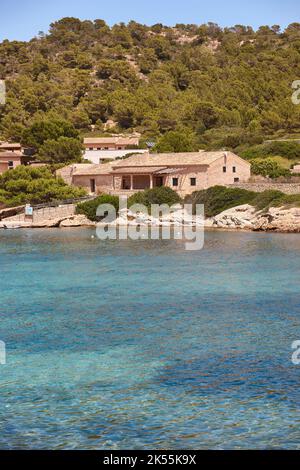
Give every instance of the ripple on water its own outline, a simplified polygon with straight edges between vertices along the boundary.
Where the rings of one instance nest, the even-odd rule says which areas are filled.
[[[103,242],[91,238],[91,230],[46,230],[0,232],[1,284],[0,339],[6,341],[8,364],[0,367],[0,447],[4,449],[97,449],[159,449],[300,448],[299,405],[299,369],[291,364],[291,343],[300,336],[299,319],[300,308],[299,271],[300,236],[294,235],[212,232],[207,233],[204,251],[186,252],[179,241]]]

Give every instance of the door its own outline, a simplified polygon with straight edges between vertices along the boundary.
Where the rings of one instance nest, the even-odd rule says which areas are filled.
[[[163,186],[163,177],[155,177],[154,181],[154,185],[155,187],[159,187]]]
[[[96,184],[95,179],[91,179],[90,182],[90,189],[91,193],[95,193],[96,191]]]

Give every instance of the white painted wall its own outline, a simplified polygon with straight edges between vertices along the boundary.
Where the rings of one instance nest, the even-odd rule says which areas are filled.
[[[102,150],[100,151],[96,150],[90,151],[92,150],[86,150],[83,157],[86,160],[88,160],[95,164],[97,164],[101,163],[101,160],[108,159],[113,159],[125,157],[126,155],[134,153],[144,154],[150,152],[146,149],[140,149],[136,150],[130,149],[132,150]]]

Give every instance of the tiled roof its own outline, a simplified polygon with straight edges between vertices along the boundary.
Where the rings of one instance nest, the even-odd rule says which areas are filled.
[[[209,165],[220,158],[225,156],[226,152],[222,151],[211,152],[199,151],[201,152],[179,153],[170,153],[152,154],[134,155],[119,162],[112,163],[114,169],[122,167],[151,166],[175,166],[198,165]],[[231,154],[228,151],[227,154]],[[235,157],[239,158],[238,156]]]
[[[141,167],[143,166],[138,166],[136,167],[130,167],[114,168],[113,172],[111,173],[116,174],[146,174],[152,174],[161,171],[165,169],[165,167],[153,167],[147,166]]]
[[[106,163],[108,164],[75,164],[73,167],[73,176],[90,175],[108,175],[112,171],[112,167],[110,163]]]
[[[5,158],[21,157],[24,155],[20,152],[4,151],[0,151],[0,159]]]
[[[225,154],[234,156],[246,165],[250,165],[250,164],[236,155],[229,152],[220,151],[212,152],[202,152],[184,153],[171,153],[134,155],[128,158],[123,159],[119,161],[105,164],[81,164],[73,165],[73,175],[92,175],[115,174],[138,174],[147,173],[145,174],[160,173],[165,174],[174,168],[183,168],[187,166],[203,165],[208,166],[217,160],[224,157]]]
[[[129,138],[121,137],[103,137],[99,138],[85,138],[84,140],[84,144],[87,145],[99,144],[100,145],[109,144],[130,145],[138,145],[139,141],[139,139],[135,137],[127,137]]]
[[[0,149],[6,149],[17,148],[21,149],[21,144],[19,143],[2,142],[0,142],[0,143]]]

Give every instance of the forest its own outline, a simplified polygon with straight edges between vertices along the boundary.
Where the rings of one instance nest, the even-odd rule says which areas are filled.
[[[250,26],[237,25],[223,29],[215,23],[201,24],[179,24],[171,28],[160,24],[146,26],[132,21],[127,24],[120,23],[111,27],[102,20],[82,21],[76,18],[64,18],[50,25],[48,33],[39,32],[37,36],[26,42],[4,40],[0,45],[0,78],[6,81],[8,103],[0,108],[0,138],[18,141],[35,149],[40,158],[59,162],[64,159],[80,159],[80,140],[94,130],[94,135],[101,136],[108,128],[110,133],[138,131],[142,134],[142,144],[153,140],[157,151],[187,151],[224,148],[243,153],[249,158],[265,140],[286,137],[300,137],[300,106],[292,103],[292,83],[300,77],[300,24],[295,22],[282,31],[279,25],[262,26],[256,31]],[[300,157],[300,145],[295,144],[296,158]],[[281,157],[286,157],[283,150]]]

